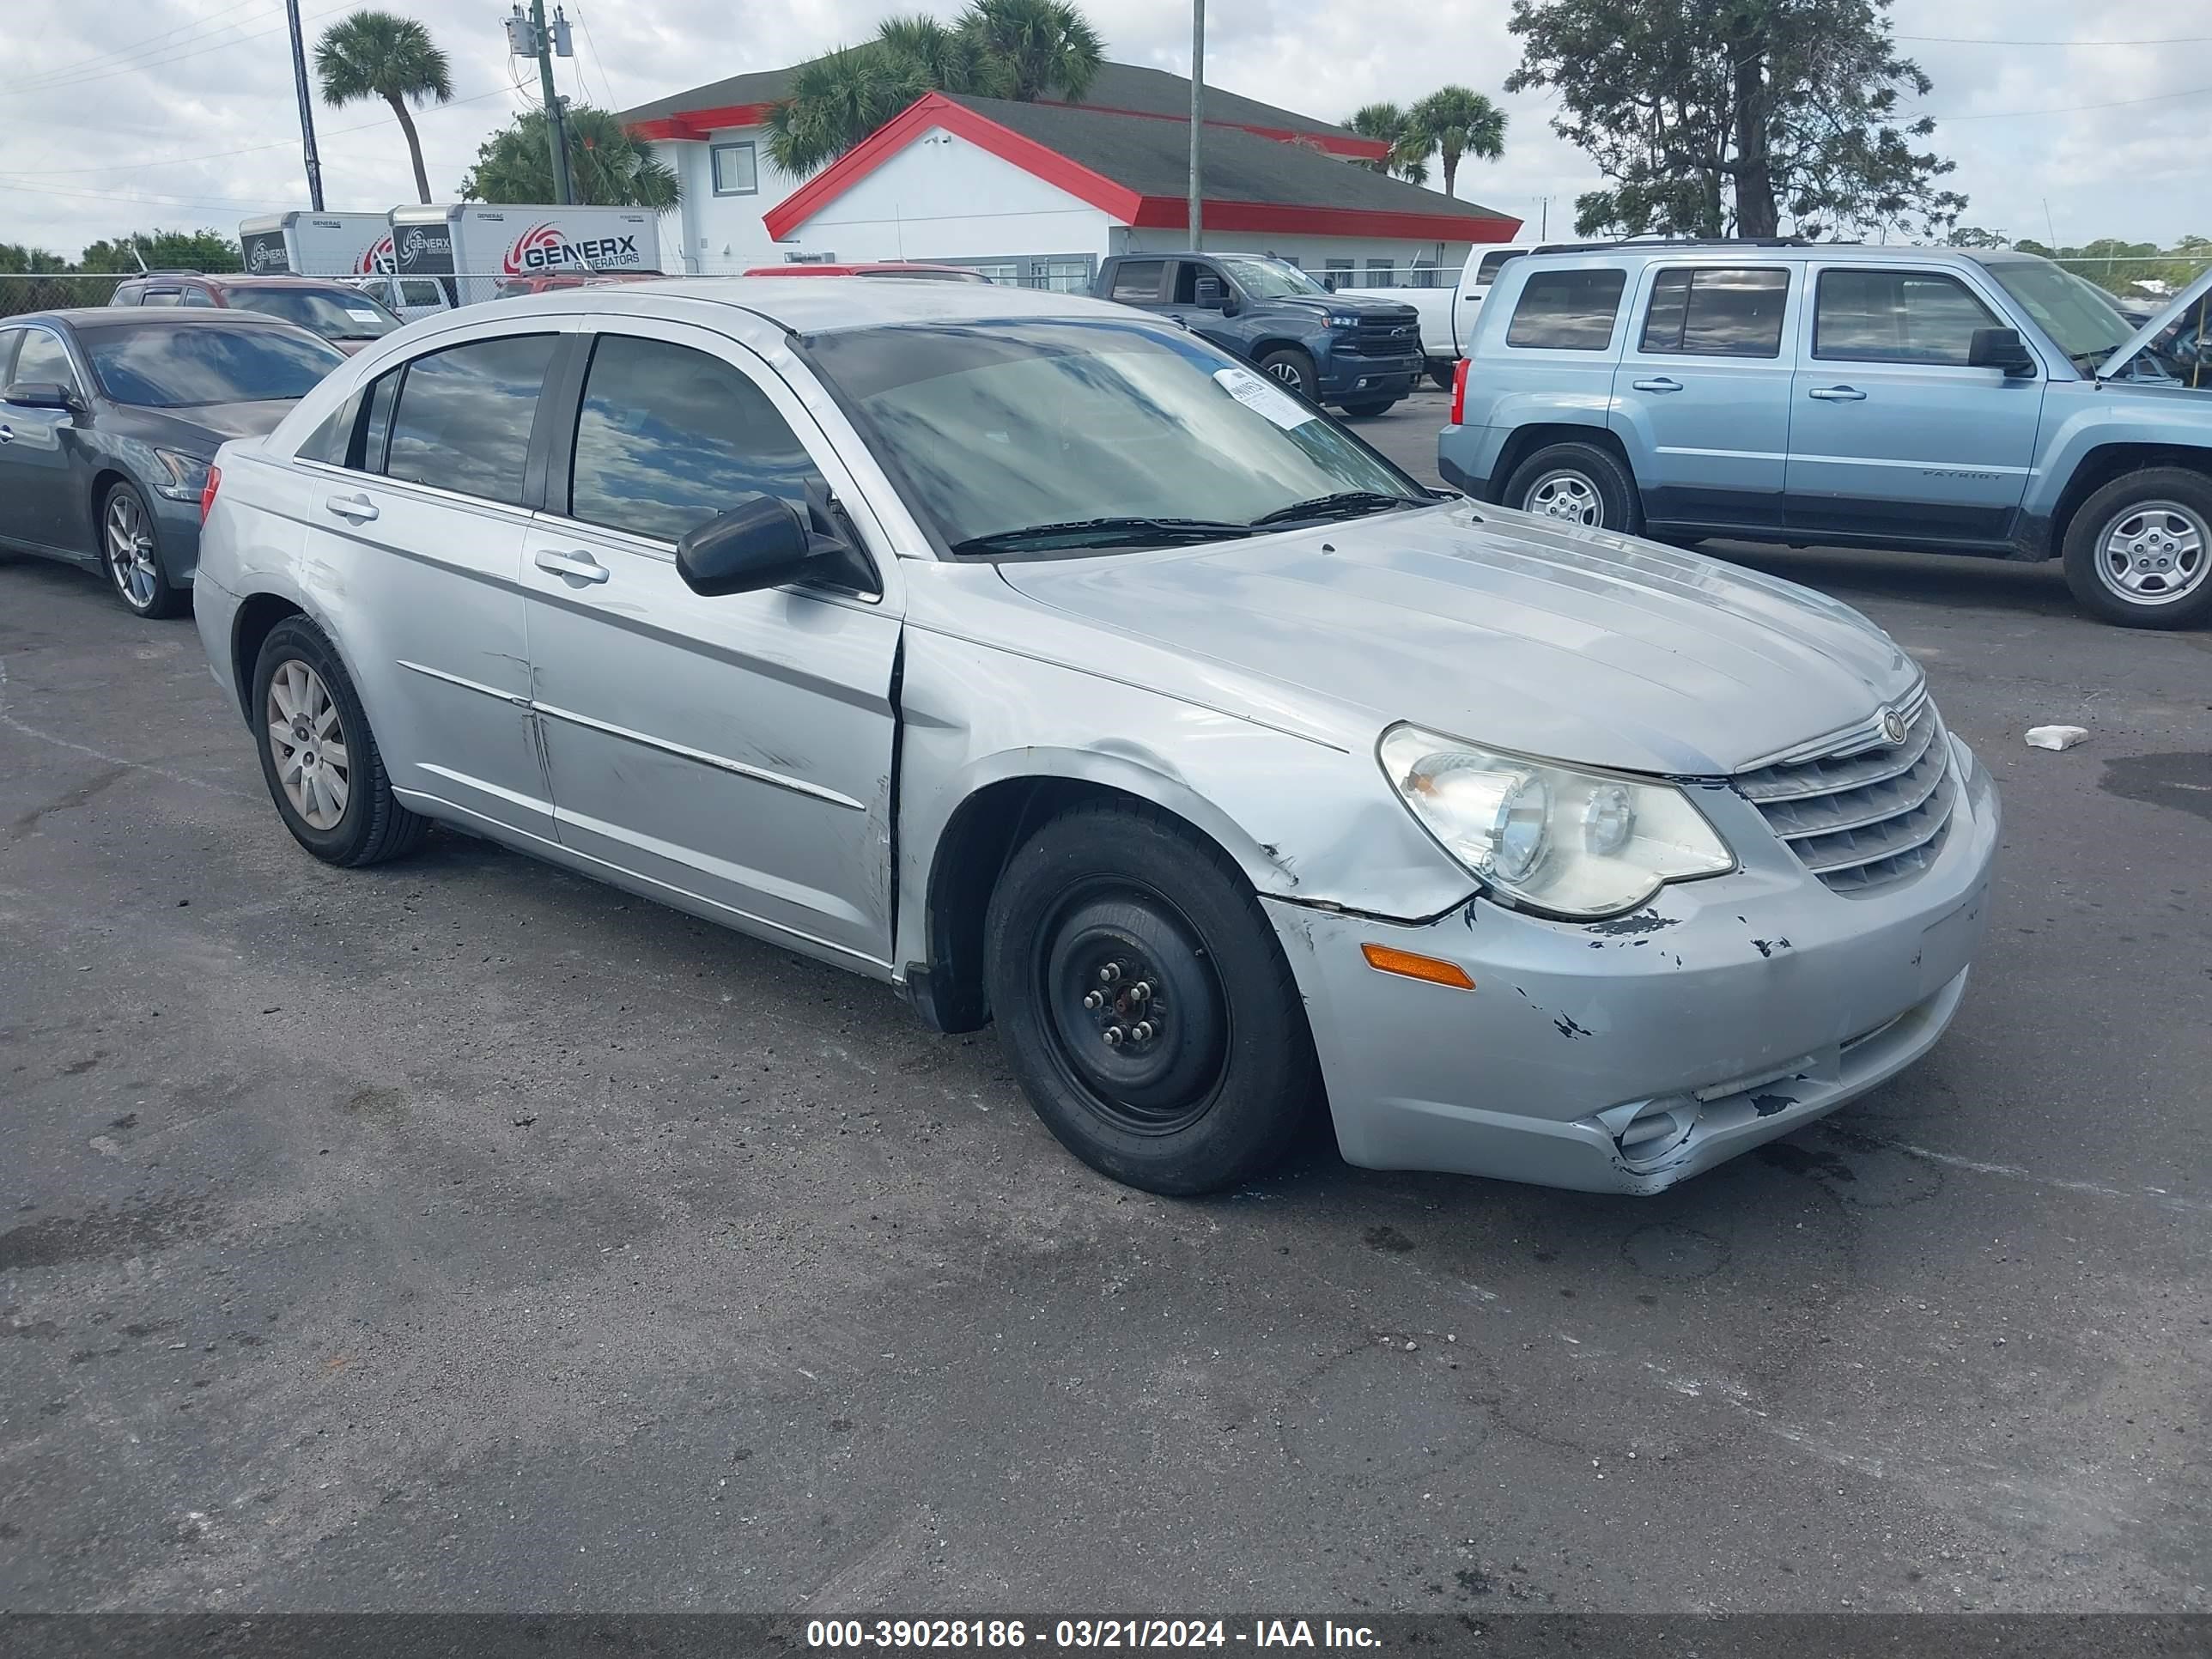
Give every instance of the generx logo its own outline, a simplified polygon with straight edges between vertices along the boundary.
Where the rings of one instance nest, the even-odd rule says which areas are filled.
[[[518,238],[503,258],[502,269],[504,275],[538,274],[575,264],[588,269],[642,264],[635,235],[623,235],[570,241],[552,224],[541,222]]]

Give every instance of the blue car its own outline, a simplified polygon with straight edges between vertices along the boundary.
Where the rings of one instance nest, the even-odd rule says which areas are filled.
[[[1570,521],[1680,542],[1719,536],[1791,544],[1893,547],[2031,560],[2061,557],[2076,602],[2108,622],[2143,628],[2180,628],[2212,619],[2212,374],[2202,348],[2210,271],[2145,325],[2130,324],[2101,290],[2050,261],[2018,252],[1731,240],[1622,242],[1532,254],[1506,265],[1480,315],[1438,446],[1442,476],[1483,500]]]
[[[120,601],[139,616],[175,615],[187,605],[198,556],[201,499],[214,453],[226,440],[266,434],[346,355],[308,330],[254,313],[217,310],[134,310],[105,307],[57,310],[0,319],[0,545],[104,570]]]

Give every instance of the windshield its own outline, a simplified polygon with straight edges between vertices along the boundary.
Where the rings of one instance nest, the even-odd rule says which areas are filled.
[[[1062,546],[1162,544],[1173,531],[1084,538],[1090,523],[1200,522],[1239,534],[1255,520],[1331,495],[1387,496],[1379,506],[1428,505],[1431,496],[1310,405],[1195,337],[1142,321],[1101,319],[917,325],[836,332],[808,342],[818,369],[859,412],[878,451],[911,484],[913,503],[951,547],[1046,526],[1071,526]]]
[[[1328,296],[1330,291],[1299,268],[1275,259],[1259,258],[1224,258],[1218,262],[1246,294],[1255,298],[1279,298],[1299,296]]]
[[[104,395],[120,404],[161,408],[299,398],[347,358],[335,348],[310,336],[270,326],[203,325],[158,326],[143,325],[82,329],[79,335]]]
[[[240,287],[228,290],[230,306],[278,317],[330,339],[368,339],[380,337],[402,326],[402,320],[367,293],[336,287],[322,289]]]
[[[2040,259],[2014,259],[1987,261],[1984,268],[2059,348],[2078,365],[2100,362],[2136,331],[2105,291],[2066,269]]]

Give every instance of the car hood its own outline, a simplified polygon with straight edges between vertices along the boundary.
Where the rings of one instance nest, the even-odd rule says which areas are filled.
[[[1867,721],[1881,707],[1908,697],[1922,677],[1897,643],[1850,607],[1784,580],[1644,541],[1463,503],[1206,548],[1090,559],[1003,562],[1002,579],[1030,600],[1161,646],[1217,688],[1222,665],[1361,712],[1366,736],[1401,720],[1499,748],[1626,771],[1713,776],[1743,770]],[[1110,651],[1096,662],[1070,665],[1116,674]]]
[[[1346,291],[1325,295],[1302,295],[1261,302],[1270,305],[1294,306],[1307,308],[1324,316],[1332,312],[1379,318],[1402,319],[1418,314],[1414,307],[1405,300],[1387,298],[1376,294]]]
[[[133,406],[115,406],[112,416],[101,423],[119,434],[159,447],[210,459],[223,442],[234,439],[262,435],[274,429],[297,405],[297,400],[287,399],[204,405],[167,410]]]
[[[2166,306],[2138,328],[2137,331],[2111,355],[2100,368],[2100,378],[2118,376],[2139,352],[2158,337],[2170,325],[2212,291],[2212,267],[2209,267],[2192,282],[2183,288]]]

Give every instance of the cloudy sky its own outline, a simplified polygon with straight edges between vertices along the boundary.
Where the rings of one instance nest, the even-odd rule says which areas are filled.
[[[87,241],[134,228],[213,227],[232,234],[243,216],[307,204],[281,0],[9,0],[0,100],[0,242],[26,242],[73,257]],[[2106,235],[2165,243],[2190,232],[2212,236],[2212,173],[2204,151],[2212,87],[2212,0],[2091,8],[2074,0],[1895,0],[1895,29],[1936,82],[1923,107],[1942,120],[1936,144],[1959,162],[1954,185],[1972,198],[1967,222],[2072,244]],[[1449,78],[1503,100],[1511,121],[1504,161],[1463,168],[1459,192],[1539,225],[1547,198],[1553,234],[1571,230],[1575,195],[1596,183],[1580,155],[1549,132],[1547,100],[1500,91],[1519,54],[1499,0],[1209,0],[1209,82],[1331,120],[1375,98],[1411,99]],[[578,56],[558,65],[562,92],[620,108],[746,69],[771,67],[865,35],[885,11],[915,9],[909,0],[569,0]],[[452,196],[486,131],[535,96],[532,66],[505,56],[504,3],[383,0],[427,23],[452,59],[456,103],[418,118],[434,191]],[[327,202],[331,208],[383,208],[413,197],[398,125],[377,105],[316,112]],[[1188,58],[1188,0],[1091,0],[1114,58],[1183,71]],[[309,40],[351,5],[301,0]]]

